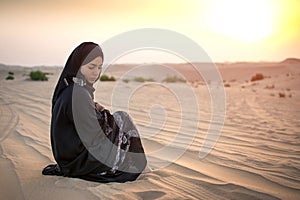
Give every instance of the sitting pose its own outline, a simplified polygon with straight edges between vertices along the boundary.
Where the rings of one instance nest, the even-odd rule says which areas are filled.
[[[51,139],[52,151],[57,164],[51,164],[44,168],[42,172],[45,175],[56,175],[70,177],[74,177],[99,182],[123,182],[136,180],[146,166],[147,162],[141,142],[138,131],[129,115],[125,112],[119,111],[112,114],[98,103],[94,102],[94,90],[93,85],[99,78],[102,69],[103,59],[103,52],[99,45],[91,42],[84,42],[74,49],[68,59],[59,79],[54,92],[52,100]]]

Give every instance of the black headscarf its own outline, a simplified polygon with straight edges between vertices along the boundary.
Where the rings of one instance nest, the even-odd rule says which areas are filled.
[[[99,56],[103,59],[103,54],[102,50],[98,44],[91,42],[83,42],[73,50],[67,61],[59,79],[55,88],[52,99],[52,110],[54,106],[56,102],[56,101],[63,90],[67,87],[69,83],[73,82],[71,78],[80,76],[81,79],[83,77],[79,75],[82,73],[78,73],[81,66],[86,64],[90,62],[94,59]]]

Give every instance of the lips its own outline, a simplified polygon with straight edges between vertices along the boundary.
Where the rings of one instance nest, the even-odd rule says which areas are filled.
[[[91,77],[92,80],[95,80],[99,77]]]

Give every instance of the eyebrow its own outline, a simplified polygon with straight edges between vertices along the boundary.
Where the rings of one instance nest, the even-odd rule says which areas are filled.
[[[91,63],[91,65],[93,68],[96,67],[103,69],[102,68],[103,63],[100,63],[102,64],[98,66],[97,64],[93,63]]]

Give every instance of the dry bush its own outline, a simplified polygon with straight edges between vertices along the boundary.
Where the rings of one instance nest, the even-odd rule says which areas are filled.
[[[150,78],[147,79],[142,77],[136,77],[135,76],[134,81],[139,82],[154,82],[154,79]]]
[[[14,80],[14,77],[12,75],[8,75],[6,78],[6,80]]]
[[[46,81],[48,80],[48,76],[47,78],[46,73],[39,70],[35,70],[37,71],[31,71],[29,75],[31,80],[36,81]]]
[[[175,76],[170,76],[166,77],[163,81],[164,82],[170,83],[181,82],[187,82],[185,80],[179,77]]]
[[[264,79],[264,75],[260,73],[258,73],[254,76],[252,76],[251,81],[253,82],[254,81],[263,80]]]
[[[107,75],[103,74],[100,78],[100,81],[116,81],[115,77],[111,76],[110,77]]]

